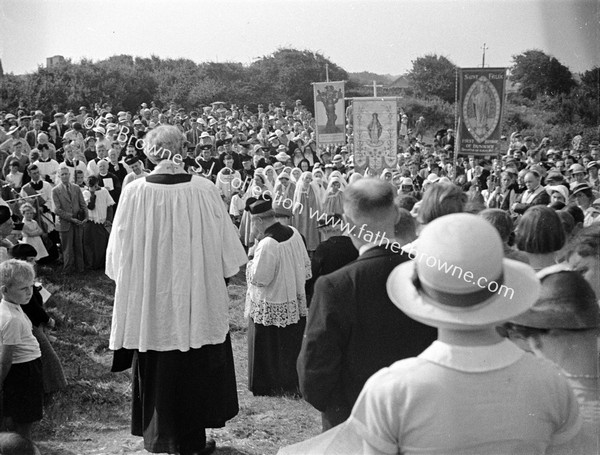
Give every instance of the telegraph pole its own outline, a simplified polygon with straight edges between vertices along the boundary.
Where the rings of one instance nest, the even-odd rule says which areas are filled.
[[[481,49],[483,50],[482,61],[482,68],[485,68],[485,50],[490,48],[486,47],[486,43],[484,43]]]

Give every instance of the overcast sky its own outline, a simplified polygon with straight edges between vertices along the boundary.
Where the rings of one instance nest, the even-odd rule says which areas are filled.
[[[528,49],[539,49],[554,56],[574,72],[581,72],[600,65],[600,0],[459,0],[439,1],[423,0],[353,1],[331,0],[247,0],[241,1],[113,0],[0,0],[0,56],[5,72],[20,74],[35,71],[39,65],[45,65],[46,57],[59,54],[78,62],[83,57],[98,60],[117,54],[147,57],[153,54],[163,58],[188,58],[198,63],[207,61],[251,63],[255,59],[273,52],[279,47],[292,47],[302,50],[318,51],[349,72],[367,71],[397,75],[411,69],[411,60],[429,53],[444,55],[460,67],[480,66],[482,62],[482,45],[486,42],[486,66],[501,67],[511,65],[512,56]]]

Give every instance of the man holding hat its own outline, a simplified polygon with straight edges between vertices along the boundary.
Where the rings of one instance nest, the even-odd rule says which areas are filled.
[[[69,168],[65,167],[61,167],[58,172],[59,173],[60,183],[52,189],[52,198],[55,212],[57,216],[56,229],[60,233],[61,246],[63,254],[63,271],[66,273],[79,272],[83,272],[84,268],[83,249],[83,223],[88,219],[88,209],[81,190],[76,184],[70,183],[71,175]]]
[[[502,241],[492,225],[475,215],[461,213],[440,217],[427,225],[408,254],[416,260],[401,264],[393,270],[387,281],[387,292],[392,301],[406,316],[438,329],[438,339],[417,357],[398,361],[376,373],[367,381],[347,421],[340,430],[333,430],[332,435],[346,432],[361,440],[348,450],[335,453],[443,453],[452,454],[517,453],[544,454],[551,446],[560,446],[576,436],[582,426],[577,401],[565,379],[558,374],[554,365],[525,353],[497,332],[496,326],[525,312],[534,305],[540,293],[539,281],[529,265],[503,258]]]
[[[246,299],[245,316],[249,319],[248,336],[248,373],[249,389],[255,395],[274,395],[298,392],[298,376],[296,370],[296,361],[301,346],[307,311],[305,289],[305,281],[311,277],[311,264],[302,237],[295,228],[278,223],[270,198],[263,196],[259,198],[252,197],[247,200],[246,209],[250,212],[253,235],[257,241],[253,259],[248,262],[246,271],[248,290]]]

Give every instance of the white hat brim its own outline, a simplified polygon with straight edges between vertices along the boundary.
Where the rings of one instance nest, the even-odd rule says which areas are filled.
[[[523,313],[532,307],[539,297],[541,286],[539,280],[530,266],[521,262],[503,258],[504,270],[504,280],[498,292],[494,293],[492,297],[471,308],[455,307],[441,304],[416,289],[413,283],[416,262],[412,261],[401,264],[394,269],[388,278],[386,286],[389,298],[399,309],[413,319],[433,327],[464,330],[480,328],[486,326],[500,324]],[[479,279],[474,277],[472,281]]]

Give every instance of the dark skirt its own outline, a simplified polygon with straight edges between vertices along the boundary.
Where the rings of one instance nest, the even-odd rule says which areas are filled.
[[[307,318],[301,317],[299,322],[285,327],[267,326],[256,323],[249,317],[248,338],[248,372],[249,390],[255,395],[272,396],[287,393],[298,394],[299,390],[296,363],[300,350]]]
[[[104,268],[106,260],[106,251],[108,244],[109,234],[104,225],[89,221],[83,224],[83,237],[84,263],[86,268],[95,270]]]
[[[43,377],[43,386],[45,395],[57,392],[66,388],[67,384],[63,369],[61,363],[48,338],[42,327],[33,326],[33,334],[37,340],[40,346]]]
[[[133,363],[132,435],[144,436],[144,449],[153,453],[176,453],[184,447],[191,447],[196,445],[200,448],[204,447],[205,428],[219,428],[225,426],[226,421],[236,416],[239,410],[231,340],[228,334],[224,343],[216,345],[209,345],[183,352],[179,351],[168,351],[164,352],[150,351],[142,353],[134,351]]]

